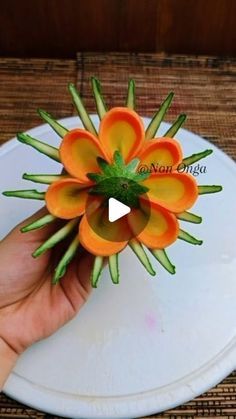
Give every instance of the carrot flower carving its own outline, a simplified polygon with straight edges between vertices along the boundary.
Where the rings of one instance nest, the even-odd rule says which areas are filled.
[[[201,217],[188,211],[195,203],[200,195],[221,191],[221,186],[211,185],[197,185],[194,175],[177,170],[181,164],[188,166],[211,154],[212,150],[206,150],[184,158],[181,145],[174,137],[186,118],[182,113],[162,138],[157,136],[158,129],[173,99],[173,93],[169,94],[153,117],[149,125],[145,131],[142,119],[135,110],[135,87],[133,79],[129,82],[126,106],[107,109],[103,98],[99,81],[92,77],[92,88],[100,122],[98,130],[94,125],[82,102],[80,95],[73,84],[69,84],[69,90],[84,127],[68,130],[42,109],[38,111],[40,115],[56,132],[62,139],[59,150],[24,133],[17,134],[17,139],[64,165],[62,174],[49,175],[41,174],[24,174],[23,179],[49,185],[45,193],[34,190],[7,191],[2,194],[8,196],[44,200],[49,214],[22,228],[24,232],[43,227],[59,218],[64,220],[63,226],[33,253],[33,257],[38,257],[74,232],[73,240],[55,270],[54,283],[58,282],[65,273],[67,266],[75,255],[80,245],[95,256],[93,272],[91,276],[92,284],[96,288],[103,266],[103,259],[108,257],[112,283],[119,283],[118,255],[126,246],[130,247],[150,274],[156,275],[146,251],[147,248],[166,270],[174,275],[176,269],[169,259],[165,249],[179,239],[198,246],[203,242],[180,228],[180,222],[201,223]],[[107,215],[109,198],[115,198],[130,207],[130,213],[113,223],[109,222]],[[158,166],[172,168],[163,172],[139,169],[151,168],[154,163]]]

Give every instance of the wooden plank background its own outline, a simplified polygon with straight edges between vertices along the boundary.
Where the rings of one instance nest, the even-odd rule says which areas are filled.
[[[230,0],[33,0],[1,0],[0,25],[0,55],[4,56],[27,57],[53,57],[74,58],[77,51],[114,51],[157,52],[162,51],[172,53],[236,55],[236,0]]]

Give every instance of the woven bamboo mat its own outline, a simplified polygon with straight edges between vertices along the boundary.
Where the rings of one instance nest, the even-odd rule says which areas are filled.
[[[95,109],[90,90],[89,79],[91,75],[96,75],[102,82],[105,97],[109,106],[122,105],[125,98],[128,78],[135,78],[137,86],[137,110],[144,115],[151,116],[168,92],[173,90],[175,94],[174,104],[167,117],[167,121],[171,121],[181,112],[188,113],[188,119],[185,127],[192,131],[213,142],[234,158],[236,158],[236,83],[236,60],[208,57],[168,56],[161,54],[126,54],[78,53],[77,62],[70,60],[38,60],[0,59],[0,112],[1,128],[0,143],[14,136],[16,132],[25,130],[39,124],[40,120],[35,112],[36,108],[41,107],[58,117],[73,115],[73,111],[66,89],[67,81],[75,81],[84,98],[89,111],[94,113]],[[186,419],[191,418],[236,418],[236,371],[215,388],[187,404],[152,417],[153,418]],[[0,393],[0,418],[9,419],[17,418],[26,419],[58,419],[57,416],[42,413],[17,403]]]
[[[16,132],[20,132],[31,128],[42,123],[41,119],[36,112],[37,108],[42,108],[59,118],[71,115],[73,108],[66,88],[68,81],[76,82],[76,64],[75,60],[69,60],[21,59],[14,59],[0,58],[0,123],[1,127],[0,136],[0,144],[15,136]]]
[[[188,117],[185,127],[210,140],[232,156],[236,157],[236,59],[230,60],[210,57],[174,56],[169,56],[162,54],[122,54],[118,53],[110,54],[79,53],[77,57],[78,71],[78,86],[81,90],[90,111],[95,113],[95,109],[88,80],[92,75],[96,75],[102,82],[104,93],[109,106],[118,106],[124,104],[128,78],[134,78],[137,86],[137,112],[150,117],[171,90],[175,92],[175,99],[167,117],[167,121],[172,121],[180,112],[187,113]]]

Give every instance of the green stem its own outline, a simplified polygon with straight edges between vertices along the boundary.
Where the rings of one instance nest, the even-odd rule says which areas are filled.
[[[168,257],[166,252],[165,249],[149,249],[150,251],[153,255],[158,261],[169,273],[174,274],[175,274],[175,266],[173,265]]]
[[[27,225],[22,228],[21,227],[21,232],[23,232],[23,233],[38,229],[47,225],[56,220],[57,217],[54,216],[50,214],[46,214],[46,215],[42,217],[37,220],[34,221]]]
[[[56,268],[55,271],[53,278],[53,284],[57,284],[61,278],[65,275],[67,268],[67,267],[72,260],[76,254],[79,244],[78,232],[75,237],[69,246]]]
[[[128,89],[126,102],[126,106],[131,109],[134,110],[135,108],[135,81],[131,79],[130,78],[128,85]]]
[[[86,129],[92,133],[93,135],[98,136],[98,134],[94,125],[88,113],[85,108],[81,98],[74,84],[70,83],[69,82],[68,88],[70,93],[72,97],[73,102],[77,110],[83,124],[85,128]]]
[[[54,131],[62,138],[67,134],[68,130],[68,129],[63,126],[54,118],[47,112],[41,109],[38,109],[37,111],[40,116],[45,122],[49,124]]]
[[[187,117],[186,116],[185,114],[180,114],[176,120],[167,131],[164,135],[164,137],[166,137],[173,138],[185,121]]]
[[[100,120],[103,118],[107,111],[107,108],[105,102],[103,98],[100,81],[94,77],[92,77],[91,80],[92,84],[92,88],[95,100],[96,107]]]
[[[183,159],[181,164],[183,164],[187,166],[192,164],[212,154],[213,150],[209,149],[202,152],[195,154],[194,154]]]
[[[115,284],[119,284],[119,273],[118,258],[118,254],[113,254],[115,255],[109,256],[109,269],[111,278],[113,283]]]
[[[26,199],[44,200],[45,198],[45,192],[39,192],[36,190],[17,190],[13,191],[5,191],[2,193],[4,196],[11,197],[16,197]]]
[[[92,269],[91,278],[91,283],[93,288],[97,288],[97,285],[102,272],[103,266],[103,257],[100,256],[96,256],[94,260],[93,271]]]
[[[125,165],[125,162],[123,157],[120,151],[116,150],[113,155],[113,160],[114,164],[115,164],[120,167]]]
[[[204,242],[201,240],[199,240],[195,238],[195,237],[191,235],[187,232],[183,230],[180,229],[179,232],[178,238],[191,244],[196,245],[200,245]]]
[[[177,218],[184,221],[193,223],[198,224],[202,222],[202,217],[199,216],[195,214],[186,211],[178,214],[177,213]]]
[[[161,105],[159,109],[154,115],[149,125],[146,130],[145,134],[145,138],[147,139],[151,139],[154,138],[159,127],[164,118],[166,113],[170,106],[174,96],[174,92],[170,92],[166,99],[164,101]]]
[[[215,193],[222,191],[223,187],[219,185],[199,185],[198,187],[198,191],[199,195]]]
[[[55,233],[47,240],[40,246],[36,249],[32,255],[32,256],[36,258],[37,257],[44,253],[53,247],[68,236],[71,233],[78,223],[78,218],[70,221],[63,227]]]
[[[19,141],[24,144],[26,144],[34,148],[41,153],[45,155],[58,162],[60,162],[59,150],[58,149],[54,147],[44,143],[38,140],[33,138],[27,134],[22,133],[18,133],[17,136],[18,141]]]
[[[63,175],[57,175],[49,174],[51,175],[43,174],[30,174],[24,173],[22,177],[23,179],[31,181],[37,183],[46,184],[50,184],[59,180],[61,180],[66,178],[69,176]]]
[[[153,268],[147,255],[141,243],[134,239],[133,239],[129,241],[129,245],[130,247],[136,255],[142,264],[149,273],[154,276],[156,275],[156,273]]]

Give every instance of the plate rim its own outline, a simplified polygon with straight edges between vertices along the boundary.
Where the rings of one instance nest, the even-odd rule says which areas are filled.
[[[4,387],[3,392],[18,401],[36,409],[43,410],[50,413],[66,417],[95,419],[98,418],[120,418],[136,417],[154,414],[175,407],[196,397],[217,384],[236,368],[236,336],[234,336],[230,342],[213,358],[198,369],[176,381],[161,387],[140,393],[125,396],[107,397],[81,396],[55,391],[34,383],[14,372],[12,372]],[[231,169],[236,171],[236,165],[233,159],[210,141],[191,131],[181,128],[179,133],[188,133],[193,136],[202,140],[212,148],[216,150],[218,154]],[[0,157],[14,149],[15,147],[21,145],[15,137],[0,146]],[[51,129],[48,124],[41,124],[25,132],[31,135],[37,134],[41,135]],[[66,126],[72,125],[76,122],[81,126],[81,122],[78,116],[72,116],[57,120]],[[150,117],[141,117],[145,120],[150,122]],[[92,119],[98,118],[96,114],[91,114]],[[163,125],[170,127],[170,123],[164,122]],[[70,401],[70,405],[65,405],[64,401]],[[88,410],[88,400],[90,405]]]
[[[106,418],[123,419],[139,417],[145,415],[150,415],[170,409],[187,402],[198,396],[217,384],[233,371],[236,367],[235,363],[236,355],[236,337],[234,337],[224,349],[209,362],[205,364],[197,370],[172,383],[159,388],[144,392],[126,396],[110,397],[78,396],[56,391],[43,387],[28,380],[15,373],[11,374],[9,383],[3,392],[18,401],[36,409],[43,410],[49,413],[75,419],[85,418],[88,419]],[[27,396],[29,389],[32,397],[32,386],[34,396],[29,403]],[[88,403],[92,406],[92,410],[89,414],[87,409]],[[65,407],[64,400],[69,401],[70,405]],[[197,383],[198,389],[193,388]],[[178,397],[178,404],[176,404],[176,397]]]

